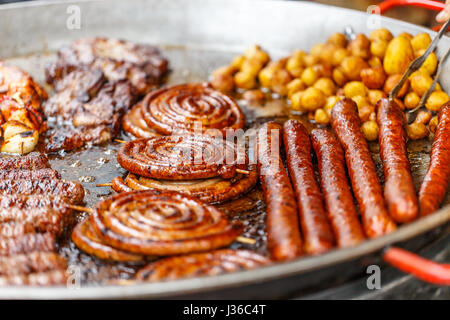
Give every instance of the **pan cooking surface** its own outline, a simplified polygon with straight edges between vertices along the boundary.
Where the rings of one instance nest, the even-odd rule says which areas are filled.
[[[96,184],[109,182],[118,175],[124,176],[127,172],[117,163],[116,154],[121,143],[113,142],[102,146],[87,147],[77,151],[52,155],[51,159],[52,167],[60,172],[64,178],[81,182],[87,191],[85,199],[87,207],[93,207],[99,201],[115,193],[108,187],[96,187]],[[208,75],[216,68],[229,62],[236,54],[235,52],[200,50],[178,48],[162,47],[163,52],[170,62],[171,72],[165,85],[193,82],[208,81]],[[263,254],[267,253],[266,249],[265,216],[265,207],[261,188],[257,186],[254,190],[240,198],[218,206],[233,219],[238,219],[244,222],[245,226],[244,236],[258,240],[255,245],[238,243],[233,243],[232,248],[243,248],[255,250]],[[59,250],[68,260],[70,265],[79,268],[82,283],[89,285],[105,284],[111,279],[131,279],[139,265],[108,262],[102,261],[80,251],[70,240],[70,229],[61,242]],[[252,128],[265,121],[275,119],[283,121],[291,117],[302,121],[307,127],[312,128],[312,124],[307,122],[303,117],[290,115],[283,99],[270,98],[264,105],[247,105],[237,93],[235,97],[246,114],[248,128]],[[431,141],[427,140],[409,142],[408,146],[414,181],[417,189],[427,171]],[[28,71],[39,83],[44,84],[44,69],[46,64],[56,57],[52,54],[36,55],[11,59],[7,61]],[[370,147],[377,165],[379,175],[382,181],[382,170],[377,143],[372,143]],[[85,218],[86,213],[79,213],[78,222]],[[450,203],[448,195],[445,203]],[[124,135],[122,139],[130,139]]]

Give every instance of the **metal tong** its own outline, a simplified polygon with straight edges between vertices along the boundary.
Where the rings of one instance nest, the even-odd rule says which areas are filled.
[[[443,36],[450,25],[450,20],[447,21],[434,38],[427,49],[424,54],[412,61],[408,68],[404,73],[401,79],[389,94],[389,101],[393,101],[397,96],[400,90],[403,86],[405,82],[410,76],[414,72],[418,70],[423,64],[430,54],[434,51],[438,44],[440,40]],[[443,66],[450,52],[449,48],[440,61],[432,84],[430,87],[422,97],[418,106],[415,108],[408,111],[408,124],[415,118],[414,116],[419,109],[423,108],[430,95],[434,91],[437,82],[443,69]]]

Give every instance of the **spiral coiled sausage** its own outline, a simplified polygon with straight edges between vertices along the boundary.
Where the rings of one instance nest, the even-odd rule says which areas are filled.
[[[232,178],[235,174],[230,175],[230,169],[245,168],[248,161],[247,156],[244,150],[239,150],[235,144],[221,139],[217,139],[206,135],[186,135],[184,136],[164,136],[145,139],[139,139],[128,142],[121,146],[117,155],[117,160],[122,167],[135,174],[151,178],[173,180],[182,180],[212,178],[220,175],[225,178]]]
[[[219,91],[214,90],[208,83],[198,83],[196,84],[183,84],[157,90],[148,94],[140,104],[143,117],[148,127],[160,134],[168,135],[176,133],[196,131],[199,124],[201,126],[201,133],[211,129],[218,130],[224,134],[226,133],[226,129],[240,129],[244,127],[245,123],[245,117],[240,108],[233,99]]]
[[[112,188],[117,192],[128,192],[136,190],[145,190],[176,191],[197,198],[206,203],[221,203],[237,197],[249,191],[256,183],[258,178],[255,166],[250,165],[248,168],[250,173],[248,175],[240,174],[231,179],[224,179],[220,177],[192,180],[187,180],[183,181],[177,180],[160,180],[137,176],[131,173],[128,174],[124,181],[120,176],[112,180]]]
[[[270,263],[270,259],[251,251],[243,250],[222,249],[210,252],[192,254],[167,258],[154,262],[139,270],[136,275],[136,278],[141,281],[149,281],[149,282],[206,276],[210,276],[244,270],[252,269],[264,266]]]
[[[230,223],[225,215],[213,207],[206,205],[194,198],[174,192],[165,192],[161,193],[149,190],[130,193],[122,193],[98,203],[92,215],[92,227],[101,240],[112,247],[125,251],[142,255],[164,255],[179,254],[210,250],[226,246],[233,242],[242,231],[242,224],[238,222]]]

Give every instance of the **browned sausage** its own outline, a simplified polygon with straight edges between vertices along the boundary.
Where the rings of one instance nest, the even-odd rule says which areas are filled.
[[[269,251],[273,259],[278,261],[292,259],[302,254],[302,242],[300,233],[296,200],[294,192],[280,155],[280,146],[281,142],[282,126],[275,122],[268,122],[259,129],[257,139],[258,161],[258,172],[263,189],[267,208],[267,220],[266,224],[267,234],[267,243]]]
[[[373,160],[366,140],[361,131],[361,124],[356,104],[351,99],[345,98],[337,103],[333,108],[331,116],[332,120],[332,126],[344,150],[348,170],[355,196],[361,210],[363,226],[366,235],[371,238],[386,234],[396,229],[395,223],[389,216],[384,202],[381,184],[377,175],[375,164]]]
[[[304,241],[305,252],[309,254],[319,254],[327,251],[334,247],[335,243],[333,234],[323,203],[322,195],[315,176],[311,153],[311,145],[306,128],[299,122],[295,120],[289,120],[284,125],[283,130],[284,144],[286,152],[287,162],[290,177],[297,199],[300,217],[300,223]]]
[[[444,198],[450,181],[450,101],[440,110],[439,119],[432,147],[430,163],[428,170],[420,189],[419,194],[420,214],[424,216],[432,213],[438,209]]]
[[[385,182],[384,187],[384,194],[390,216],[396,221],[400,223],[404,223],[412,221],[417,217],[419,209],[408,158],[406,143],[405,118],[403,112],[394,101],[390,103],[388,99],[380,99],[377,104],[377,120],[380,131],[379,136],[380,154],[383,165]]]
[[[314,129],[311,133],[311,139],[318,161],[318,165],[322,189],[324,196],[329,218],[339,247],[346,247],[355,245],[363,241],[365,238],[358,216],[346,175],[345,159],[343,150],[337,139],[332,132],[322,129]]]

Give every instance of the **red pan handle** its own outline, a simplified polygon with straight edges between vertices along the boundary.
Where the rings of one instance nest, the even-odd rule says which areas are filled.
[[[442,2],[431,0],[386,0],[377,5],[380,11],[380,15],[394,7],[401,6],[414,6],[423,8],[436,11],[440,11],[444,9],[444,3]],[[432,28],[435,31],[439,31],[442,26],[436,26]]]
[[[450,286],[450,264],[440,264],[426,259],[400,248],[392,247],[386,250],[383,256],[384,260],[388,263],[404,272],[409,273],[422,280],[431,283],[442,285]]]

